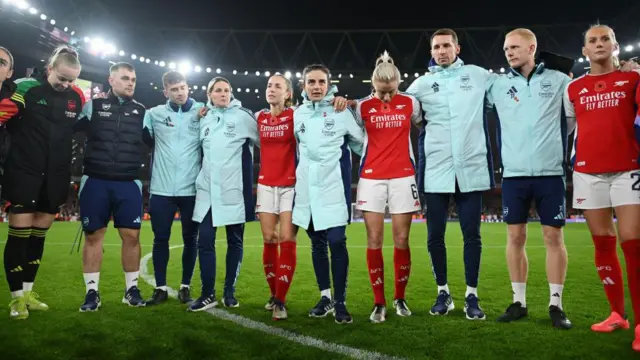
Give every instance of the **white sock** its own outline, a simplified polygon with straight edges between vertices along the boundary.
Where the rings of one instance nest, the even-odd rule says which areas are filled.
[[[167,291],[167,286],[157,286],[156,289],[163,290],[163,291]],[[127,288],[128,290],[128,287]]]
[[[448,294],[450,294],[449,287],[448,289],[448,284],[446,284],[443,286],[438,285],[438,293],[439,295],[440,291],[444,291]]]
[[[17,290],[19,291],[11,292],[12,299],[18,298],[19,297],[23,297],[24,295],[23,290]]]
[[[465,298],[469,296],[471,294],[475,295],[476,297],[478,296],[477,292],[477,288],[475,287],[473,287],[467,286],[467,289],[465,294]]]
[[[331,289],[326,289],[321,291],[321,296],[327,297],[327,298],[331,300],[332,299],[331,294]]]
[[[559,284],[549,284],[550,288],[550,301],[549,306],[550,306],[554,305],[558,307],[562,310],[562,299],[563,285]]]
[[[513,302],[520,302],[522,305],[522,307],[526,307],[526,283],[512,282],[513,298]]]
[[[133,272],[125,272],[126,288],[127,291],[132,287],[136,286],[137,288],[138,282],[139,271],[135,271]]]
[[[181,284],[180,286],[180,290],[182,290],[184,288],[190,289],[190,285]]]
[[[32,291],[32,290],[34,283],[29,283],[23,282],[23,291]]]
[[[90,290],[93,290],[98,291],[98,287],[99,281],[100,272],[97,272],[93,273],[85,273],[83,274],[86,287],[86,290],[87,294]]]

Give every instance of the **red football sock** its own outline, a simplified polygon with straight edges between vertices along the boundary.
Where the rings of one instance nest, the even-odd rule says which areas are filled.
[[[624,288],[622,272],[617,253],[617,242],[615,236],[593,236],[595,248],[595,262],[600,279],[604,285],[604,289],[612,311],[616,312],[622,316],[625,314],[624,297]]]
[[[395,281],[395,292],[394,299],[405,299],[405,292],[408,282],[411,270],[411,259],[410,248],[402,249],[395,247],[394,250],[394,259]]]
[[[370,282],[371,282],[374,295],[374,303],[378,305],[386,305],[384,290],[384,264],[382,252],[382,249],[373,249],[367,248],[367,264],[369,272]]]
[[[623,242],[621,246],[623,250],[626,262],[628,287],[631,295],[632,304],[634,313],[634,317],[636,325],[640,325],[640,239],[636,239]]]
[[[276,295],[275,294],[276,286],[276,275],[278,259],[278,243],[264,243],[263,254],[263,263],[264,271],[272,296]]]
[[[286,241],[281,243],[280,244],[280,256],[277,271],[277,277],[275,297],[284,304],[286,301],[286,297],[295,272],[297,258],[296,251],[296,242],[292,241]]]

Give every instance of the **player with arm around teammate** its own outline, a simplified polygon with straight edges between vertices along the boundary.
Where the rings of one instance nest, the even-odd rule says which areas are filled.
[[[84,103],[82,91],[73,84],[81,72],[77,51],[62,45],[52,52],[45,71],[34,77],[16,80],[17,87],[11,98],[13,105],[9,108],[18,111],[10,121],[11,144],[4,170],[2,195],[10,204],[8,237],[4,250],[4,267],[12,298],[10,305],[10,319],[26,319],[31,311],[44,311],[50,307],[38,300],[38,296],[32,289],[43,256],[46,233],[52,225],[60,206],[67,201],[71,171],[73,129]]]
[[[333,312],[337,323],[351,323],[352,319],[345,306],[349,259],[346,243],[346,226],[350,223],[351,193],[351,151],[362,154],[363,130],[351,111],[337,112],[330,103],[338,89],[334,86],[330,86],[330,71],[325,65],[308,65],[303,72],[304,90],[303,94],[304,102],[294,113],[294,127],[299,149],[299,161],[296,171],[295,200],[293,212],[293,224],[305,229],[311,241],[313,266],[322,299],[309,312],[309,317],[324,317]],[[330,275],[333,276],[335,299],[332,299]],[[331,252],[331,265],[328,256],[328,248]]]
[[[241,106],[240,101],[232,98],[232,86],[226,78],[216,77],[210,81],[207,91],[209,98],[207,114],[200,121],[200,137],[203,153],[202,167],[196,181],[196,201],[193,220],[199,223],[198,252],[202,285],[202,295],[189,306],[188,311],[203,311],[216,306],[215,288],[216,266],[215,241],[218,227],[225,226],[227,241],[226,270],[222,301],[225,307],[238,307],[239,303],[235,296],[235,287],[240,271],[243,255],[243,245],[245,222],[255,221],[252,186],[253,149],[259,142],[258,128],[254,114]]]
[[[365,132],[364,148],[360,166],[356,208],[363,211],[367,235],[367,262],[369,275],[374,294],[374,307],[369,319],[375,323],[385,322],[386,316],[386,303],[384,291],[384,267],[382,250],[384,231],[384,219],[387,203],[392,217],[392,228],[394,246],[395,292],[393,305],[399,316],[411,316],[405,297],[405,291],[409,278],[411,266],[411,258],[408,240],[413,214],[421,209],[418,190],[415,177],[415,162],[410,138],[411,124],[421,125],[422,117],[420,105],[414,97],[399,92],[400,73],[387,51],[378,58],[372,77],[373,95],[358,102],[356,113],[359,120],[364,124]]]
[[[460,49],[456,33],[450,29],[440,29],[431,36],[431,49],[430,74],[419,77],[407,88],[407,93],[416,97],[423,109],[425,122],[419,138],[419,189],[426,192],[424,197],[427,211],[428,248],[437,285],[438,296],[430,311],[430,315],[445,315],[455,307],[449,290],[447,276],[447,260],[445,240],[449,203],[452,196],[455,200],[464,242],[464,252],[465,276],[467,288],[465,295],[465,315],[468,320],[483,320],[487,317],[479,305],[478,284],[482,247],[480,231],[482,204],[482,193],[494,186],[493,168],[485,109],[485,94],[493,78],[488,71],[474,65],[466,65],[458,56]]]
[[[567,135],[567,121],[562,117],[563,93],[571,78],[559,71],[548,69],[544,63],[535,63],[537,44],[535,34],[527,29],[516,29],[506,35],[504,46],[505,55],[511,67],[507,74],[497,76],[487,95],[489,103],[495,104],[498,115],[498,145],[502,155],[503,177],[502,181],[503,213],[508,232],[507,247],[507,262],[513,290],[513,302],[499,318],[499,322],[511,322],[527,316],[526,291],[528,264],[525,248],[527,237],[527,221],[532,200],[540,217],[545,245],[547,249],[546,266],[550,291],[549,312],[554,328],[569,329],[573,326],[563,311],[562,296],[567,266],[567,255],[562,232],[566,217],[565,198],[566,191],[565,182]]]
[[[613,29],[604,25],[594,25],[586,32],[582,52],[589,59],[591,67],[589,73],[572,81],[565,92],[565,109],[568,118],[575,119],[574,149],[572,154],[573,174],[573,207],[583,210],[595,247],[595,260],[596,268],[611,308],[611,315],[601,323],[592,325],[591,329],[596,332],[609,332],[619,329],[627,329],[631,326],[626,318],[622,269],[617,254],[617,239],[619,238],[626,262],[628,286],[635,318],[635,340],[632,345],[633,350],[640,352],[640,220],[640,166],[638,162],[640,151],[640,117],[638,111],[640,104],[640,74],[634,71],[624,72],[617,69],[617,60],[613,54],[619,47]],[[617,221],[617,235],[612,215],[614,211]]]
[[[197,246],[198,224],[192,220],[196,193],[195,180],[201,168],[202,154],[200,143],[200,125],[198,112],[204,105],[189,97],[189,88],[185,76],[177,71],[169,71],[162,76],[164,93],[168,100],[165,104],[156,106],[145,113],[145,132],[147,140],[153,151],[150,186],[149,213],[154,234],[153,261],[156,288],[151,299],[147,300],[147,305],[156,305],[168,300],[166,275],[169,258],[169,241],[176,211],[179,211],[182,227],[183,248],[182,253],[182,277],[177,299],[182,303],[191,302],[190,286],[197,257]]]

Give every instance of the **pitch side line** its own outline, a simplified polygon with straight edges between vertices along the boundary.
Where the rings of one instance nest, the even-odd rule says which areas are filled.
[[[404,360],[403,358],[393,357],[375,352],[332,343],[308,336],[296,334],[282,329],[264,324],[239,315],[233,314],[225,310],[212,308],[206,311],[214,317],[232,322],[243,327],[263,332],[275,336],[280,337],[299,344],[320,349],[325,351],[344,355],[356,359]],[[148,253],[141,258],[140,275],[147,284],[155,287],[155,280],[148,270],[148,261],[152,258],[152,253]],[[171,298],[177,298],[177,290],[167,287],[168,293]],[[170,249],[182,248],[183,245],[171,246]]]

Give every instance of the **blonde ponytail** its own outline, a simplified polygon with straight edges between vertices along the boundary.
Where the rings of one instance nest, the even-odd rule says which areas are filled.
[[[400,81],[401,76],[399,71],[397,67],[395,66],[393,58],[392,59],[386,50],[376,61],[376,66],[373,72],[371,80],[373,82],[377,81],[384,82]]]

